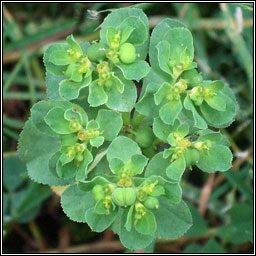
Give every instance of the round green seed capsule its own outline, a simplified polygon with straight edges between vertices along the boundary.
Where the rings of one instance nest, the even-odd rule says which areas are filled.
[[[136,191],[134,188],[130,187],[126,188],[117,188],[113,191],[112,195],[112,199],[115,204],[122,207],[126,207],[131,205],[135,202],[136,196]]]
[[[99,62],[100,60],[104,60],[106,56],[105,51],[106,53],[106,45],[102,43],[95,43],[97,44],[93,44],[88,48],[87,53],[88,58],[93,62]]]
[[[152,128],[149,127],[145,127],[136,131],[136,137],[135,139],[138,144],[143,148],[147,148],[152,145],[153,142],[155,137],[153,133]]]
[[[159,207],[159,202],[157,198],[155,197],[149,196],[145,201],[144,203],[145,207],[146,207],[150,209],[158,209]]]
[[[130,43],[126,43],[122,45],[121,46],[119,52],[119,57],[122,63],[126,64],[130,64],[134,62],[136,59],[136,51],[135,47],[131,44]]]
[[[96,201],[102,200],[105,196],[103,186],[98,184],[94,186],[92,190],[93,195]]]

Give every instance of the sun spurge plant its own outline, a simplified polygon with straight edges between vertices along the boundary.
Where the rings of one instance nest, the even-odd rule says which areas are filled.
[[[103,22],[100,33],[100,40],[91,44],[86,42],[77,42],[73,35],[68,36],[65,43],[55,43],[48,47],[44,55],[48,99],[36,103],[31,110],[31,115],[24,128],[19,141],[19,155],[26,163],[29,176],[34,181],[52,186],[66,186],[61,196],[61,205],[67,216],[74,221],[88,223],[92,230],[98,232],[111,228],[119,237],[124,246],[131,249],[145,248],[156,239],[174,239],[183,235],[192,226],[192,218],[188,207],[182,199],[181,178],[186,169],[198,168],[205,172],[226,171],[231,167],[232,157],[228,141],[216,128],[226,127],[234,121],[237,107],[233,92],[221,81],[206,81],[197,70],[197,64],[194,60],[193,39],[191,33],[181,22],[171,19],[165,19],[154,28],[150,39],[148,20],[142,10],[134,8],[126,8],[112,11]],[[139,95],[134,81],[140,82],[143,78],[143,85]],[[145,61],[148,54],[151,66]]]

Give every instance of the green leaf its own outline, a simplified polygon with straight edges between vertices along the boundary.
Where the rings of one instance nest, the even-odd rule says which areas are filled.
[[[187,202],[188,205],[191,212],[193,221],[193,225],[188,231],[185,235],[186,237],[190,237],[201,236],[205,235],[209,230],[207,226],[207,224],[203,217],[200,215],[196,207],[191,203]]]
[[[83,120],[81,114],[76,110],[73,109],[75,108],[69,108],[71,109],[67,109],[64,113],[64,118],[68,121],[78,121],[79,123],[83,123]]]
[[[142,173],[147,163],[148,159],[143,155],[139,154],[134,154],[136,155],[132,155],[131,159],[127,160],[129,161],[124,162],[121,160],[117,158],[112,159],[110,162],[110,167],[113,172],[113,173],[118,174],[124,167],[124,169],[129,171],[132,173],[131,176],[134,176]]]
[[[83,153],[83,158],[84,158],[78,169],[76,176],[76,181],[80,181],[84,180],[87,176],[87,169],[89,164],[93,161],[93,157],[91,153],[88,149],[85,149]]]
[[[187,134],[188,136],[189,130],[190,128],[188,123],[184,123],[180,124],[177,128],[177,130],[176,130],[179,135],[184,138]]]
[[[149,29],[148,19],[144,12],[142,10],[135,8],[127,7],[129,8],[124,8],[113,10],[105,19],[101,27],[100,36],[101,39],[103,43],[107,43],[107,31],[109,27],[113,27],[118,28],[118,27],[123,21],[127,19],[127,17],[135,17],[140,20],[144,24],[147,29],[147,34],[146,38],[143,38],[144,42],[142,45],[136,46],[136,53],[140,54],[140,59],[145,59],[147,55],[148,49],[148,40],[149,42],[148,35],[148,27]],[[136,39],[137,41],[139,37],[140,39],[140,36]]]
[[[121,31],[127,30],[127,27],[131,29],[129,29],[130,34],[128,38],[127,42],[133,44],[134,46],[143,44],[147,39],[148,37],[148,28],[138,17],[134,16],[129,16],[131,17],[127,17],[118,27]],[[121,38],[121,43],[123,43],[123,32]],[[128,34],[127,31],[126,34]]]
[[[98,130],[100,127],[100,125],[98,121],[94,120],[90,120],[87,125],[86,127],[87,129]]]
[[[138,232],[142,234],[147,235],[153,234],[156,230],[157,226],[154,214],[150,210],[146,209],[145,208],[146,214],[137,222],[139,223],[135,224],[135,228]]]
[[[65,66],[69,64],[75,63],[77,61],[71,56],[70,56],[66,50],[59,50],[52,52],[50,56],[49,57],[49,61],[55,65],[63,65]]]
[[[58,134],[69,134],[71,133],[69,123],[70,125],[70,122],[64,119],[64,115],[65,111],[62,108],[56,107],[50,110],[44,119],[51,129]]]
[[[138,82],[149,73],[150,69],[150,68],[147,62],[142,60],[137,60],[133,63],[129,64],[124,64],[120,62],[117,64],[116,65],[121,71],[124,77],[128,80],[135,80]]]
[[[90,105],[90,106],[95,107],[105,104],[108,100],[108,97],[104,89],[101,85],[99,85],[97,80],[96,80],[90,84],[89,88],[89,92],[88,101]]]
[[[113,74],[112,75],[111,81],[112,81],[114,82],[113,87],[115,87],[118,91],[118,92],[122,94],[124,92],[124,88],[125,86],[123,82],[118,77]]]
[[[163,122],[170,125],[173,125],[178,116],[182,109],[182,104],[180,100],[174,100],[167,103],[160,108],[159,115]]]
[[[90,208],[85,214],[85,219],[88,224],[92,230],[92,231],[101,232],[108,228],[114,221],[116,217],[117,212],[117,208],[115,211],[108,215],[102,214],[100,215],[95,213],[94,209],[92,208]]]
[[[133,220],[133,217],[132,219],[133,215],[134,205],[132,205],[129,210],[127,215],[127,219],[124,227],[128,230],[126,231],[131,231],[131,230],[133,226],[133,222],[132,224]]]
[[[103,132],[103,135],[106,141],[111,141],[117,136],[121,129],[123,125],[123,122],[122,117],[120,113],[115,111],[102,109],[103,110],[99,110],[98,114],[96,119],[100,126],[100,131]]]
[[[56,170],[57,165],[57,161],[58,162],[61,155],[61,153],[62,152],[58,151],[54,154],[53,154],[49,160],[49,169],[52,174],[58,178],[59,178],[59,177]],[[68,182],[71,183],[72,183],[72,181]]]
[[[68,154],[66,153],[68,152],[63,152],[65,153],[62,153],[59,159],[59,160],[62,165],[66,165],[65,164],[70,162],[74,159],[75,155],[71,156]]]
[[[199,162],[195,165],[203,171],[211,173],[211,172],[220,171],[225,171],[229,170],[232,166],[232,157],[233,159],[232,153],[229,148],[223,145],[212,145],[209,150],[210,151],[203,152],[200,157]]]
[[[208,84],[207,84],[205,88],[213,90],[215,92],[223,90],[225,86],[223,81],[219,80],[215,81],[214,81]]]
[[[62,165],[62,164],[59,159],[56,166],[56,171],[58,175],[61,179],[70,179],[74,177],[75,177],[78,167],[75,165],[73,161]]]
[[[106,209],[103,203],[103,199],[102,199],[98,201],[97,202],[94,208],[94,212],[95,216],[97,214],[103,215],[106,214]]]
[[[119,237],[121,242],[125,247],[130,249],[132,250],[144,248],[149,245],[152,241],[154,237],[153,235],[145,235],[138,233],[134,227],[132,227],[130,231],[127,231],[126,227],[125,229],[126,220],[127,222],[128,209],[126,210],[124,210],[121,217],[121,220],[118,226],[119,226]]]
[[[253,193],[252,189],[249,185],[244,182],[245,181],[240,179],[242,178],[238,175],[242,173],[241,172],[240,170],[239,174],[234,172],[229,171],[223,174],[227,179],[230,184],[240,192],[252,203],[253,201]]]
[[[48,126],[44,119],[44,118],[51,109],[55,107],[59,107],[64,109],[69,106],[70,107],[72,107],[72,104],[59,101],[53,101],[55,100],[51,101],[41,101],[37,103],[32,107],[31,111],[32,119],[33,123],[38,130],[48,136],[56,137],[57,136],[55,132]]]
[[[178,27],[184,27],[184,25],[180,21],[173,19],[167,18],[165,19],[164,19],[159,23],[157,25],[153,30],[152,34],[151,35],[149,51],[150,62],[153,69],[156,73],[166,81],[170,80],[170,76],[163,71],[162,70],[159,66],[158,57],[158,52],[156,46],[157,46],[159,42],[163,40],[164,36],[167,32],[170,29]]]
[[[110,183],[107,179],[101,176],[97,176],[92,179],[93,180],[88,180],[79,182],[78,186],[80,190],[87,192],[91,191],[96,184],[99,185],[103,185],[103,186]]]
[[[158,105],[162,102],[167,95],[168,91],[170,90],[171,86],[170,84],[165,82],[165,83],[162,84],[158,90],[154,95],[155,104]]]
[[[164,179],[169,180],[169,178],[166,174],[166,170],[167,168],[170,164],[170,160],[168,159],[163,158],[163,152],[159,152],[150,160],[145,172],[145,177],[149,177],[152,175],[159,175],[163,177]]]
[[[153,123],[153,131],[156,136],[164,142],[167,142],[167,138],[169,134],[173,132],[176,128],[179,122],[178,120],[175,121],[173,126],[168,125],[163,122],[160,117],[155,117]]]
[[[63,43],[52,43],[47,49],[44,54],[44,58],[43,59],[46,69],[46,71],[57,76],[63,76],[64,71],[66,70],[66,66],[57,66],[53,64],[53,63],[49,61],[50,56],[55,52],[61,50],[67,51],[68,49],[68,45]]]
[[[111,26],[107,28],[106,35],[107,40],[108,44],[109,45],[110,45],[114,38],[114,37],[117,33],[118,32],[116,28],[115,27],[111,27]]]
[[[229,242],[235,244],[241,244],[250,240],[252,244],[253,242],[253,211],[252,207],[247,204],[243,203],[242,203],[235,206],[228,211],[228,215],[230,216],[230,222],[226,225],[220,228],[217,233],[217,236],[221,238],[226,242]]]
[[[72,220],[78,222],[86,222],[85,216],[85,212],[89,209],[94,206],[95,202],[95,200],[94,200],[91,192],[86,192],[79,190],[77,184],[69,186],[62,194],[61,197],[61,205],[65,214]]]
[[[122,169],[124,165],[124,162],[121,160],[117,158],[113,158],[110,162],[109,165],[111,170],[114,174],[118,174]]]
[[[153,184],[151,183],[157,182],[158,185],[154,188],[158,188],[156,187],[161,186],[164,188],[164,195],[165,195],[167,199],[171,201],[171,203],[178,203],[181,201],[182,193],[179,183],[167,180],[160,176],[158,176],[162,174],[158,173],[150,175],[146,175],[147,173],[147,169],[145,173],[146,180],[141,184],[142,187],[145,183],[145,185]],[[151,195],[153,196],[153,195],[161,192],[162,194],[162,189],[158,190],[160,191],[155,191],[153,190]],[[153,169],[151,164],[150,168]]]
[[[218,243],[216,241],[214,238],[211,238],[204,246],[201,250],[198,251],[198,255],[199,253],[203,254],[204,252],[204,254],[208,253],[213,254],[221,254],[225,253],[225,251],[222,246]]]
[[[27,167],[28,173],[31,179],[39,183],[51,185],[65,185],[68,183],[58,178],[50,171],[49,166],[49,161],[53,154],[60,149],[60,140],[57,138],[49,137],[43,134],[36,129],[33,124],[31,120],[26,122],[26,123],[22,132],[20,136],[18,150],[19,157],[25,162],[27,163]]]
[[[170,53],[171,49],[170,48],[170,44],[166,41],[160,41],[156,46],[158,53],[157,57],[159,62],[159,66],[161,69],[162,70],[168,74],[172,75],[172,71],[169,66],[168,64],[169,60]]]
[[[132,156],[130,161],[129,161],[130,163],[128,164],[129,168],[129,170],[132,170],[134,174],[133,175],[141,174],[142,173],[144,169],[147,164],[148,160],[149,159],[144,156],[144,155],[137,154]],[[126,164],[125,166],[127,166]]]
[[[124,161],[125,162],[129,160],[133,155],[137,154],[141,154],[141,152],[140,148],[137,143],[132,140],[128,138],[123,136],[119,136],[113,140],[108,149],[107,158],[109,162],[114,158],[118,158]]]
[[[97,147],[97,148],[101,146],[102,145],[104,141],[104,137],[102,136],[98,136],[98,137],[91,139],[90,138],[90,143],[93,147]]]
[[[135,29],[134,27],[130,26],[126,26],[122,29],[121,38],[120,44],[122,44],[126,42],[129,38],[132,33]]]
[[[184,108],[191,111],[193,115],[194,123],[194,127],[198,128],[199,129],[206,129],[208,127],[206,122],[205,121],[198,113],[191,100],[189,96],[187,95],[184,101]]]
[[[209,106],[206,102],[202,102],[204,103],[200,106],[200,109],[204,117],[209,124],[217,128],[224,127],[228,126],[234,119],[234,118],[236,114],[236,109],[237,107],[235,101],[234,101],[229,97],[223,94],[222,96],[226,103],[226,110],[224,111],[218,111]]]
[[[62,100],[62,98],[60,96],[59,90],[59,86],[60,82],[66,79],[66,77],[62,75],[63,76],[57,76],[49,72],[46,72],[46,79],[47,93],[47,97],[54,100]]]
[[[82,56],[83,52],[80,45],[79,44],[75,39],[72,34],[70,35],[66,38],[66,40],[68,44],[74,51],[79,52]]]
[[[154,187],[152,193],[150,195],[154,197],[161,196],[161,195],[165,195],[165,190],[163,186],[159,185],[158,185]]]
[[[124,89],[123,93],[120,93],[114,86],[112,87],[107,91],[106,92],[108,96],[108,102],[106,103],[107,107],[116,111],[126,112],[130,112],[134,107],[137,97],[137,91],[136,87],[133,82],[125,79],[119,76],[119,78],[125,86],[124,85]]]
[[[219,111],[225,111],[226,109],[226,103],[222,96],[223,94],[219,92],[217,92],[215,96],[205,98],[205,100],[209,106]]]
[[[52,195],[52,193],[51,189],[47,186],[43,186],[39,184],[32,182],[28,184],[28,186],[24,189],[20,190],[12,195],[11,209],[11,218],[16,222],[23,223],[31,221],[32,219],[36,217],[36,215],[40,209],[42,202]]]
[[[60,82],[59,85],[59,95],[66,100],[70,100],[78,98],[80,90],[85,87],[89,86],[89,85],[91,82],[91,76],[89,76],[85,78],[80,82],[75,82],[67,79]]]
[[[158,116],[159,114],[159,107],[155,105],[154,95],[159,88],[159,85],[156,83],[149,83],[147,86],[146,91],[139,101],[136,104],[135,108],[140,114],[151,117],[153,118]]]
[[[159,200],[160,204],[158,209],[154,210],[153,210],[156,220],[157,224],[156,237],[160,239],[176,239],[184,235],[185,232],[191,227],[192,223],[192,219],[190,211],[188,207],[185,203],[186,202],[182,201],[178,204],[171,204],[166,198],[160,197]]]
[[[176,181],[180,181],[181,177],[183,174],[186,168],[186,164],[184,156],[181,156],[170,164],[168,168],[166,170],[167,176],[172,180]]]
[[[213,132],[212,130],[206,129],[208,130],[204,130],[202,134],[201,132],[199,139],[198,137],[197,142],[204,141],[202,142],[209,140],[214,144],[220,144],[225,146],[230,147],[230,143],[228,139],[219,131],[217,132]]]
[[[25,172],[26,174],[26,167],[24,163],[17,157],[15,157],[11,156],[13,157],[8,157],[3,159],[3,184],[5,189],[11,192],[15,191],[18,187],[19,188],[24,181],[24,177],[23,179],[22,176]]]
[[[193,38],[191,33],[187,28],[183,28],[179,27],[180,28],[173,28],[167,31],[163,38],[162,39],[166,40],[170,45],[171,49],[169,57],[173,64],[178,64],[183,61],[181,60],[182,56],[186,50],[190,53],[190,58],[193,59],[194,55]]]
[[[76,63],[69,65],[65,73],[65,74],[68,78],[69,79],[75,82],[79,83],[81,82],[83,78],[83,74],[79,72],[80,65]]]

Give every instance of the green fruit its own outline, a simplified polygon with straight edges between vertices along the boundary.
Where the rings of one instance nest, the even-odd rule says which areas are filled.
[[[155,138],[154,134],[152,130],[153,129],[149,127],[145,127],[136,131],[136,135],[135,139],[138,144],[143,148],[147,148],[152,145],[153,142]]]
[[[136,191],[134,188],[130,187],[126,188],[117,188],[113,191],[112,195],[112,199],[115,204],[122,207],[126,207],[131,205],[135,202],[136,196]]]
[[[134,62],[136,59],[136,51],[135,47],[131,44],[130,43],[126,43],[122,45],[121,46],[119,52],[119,57],[122,63],[126,64],[130,64]]]
[[[159,208],[159,202],[157,198],[156,197],[152,197],[150,196],[145,200],[144,205],[144,206],[150,209],[155,209]]]
[[[198,150],[194,149],[187,149],[185,152],[184,156],[185,158],[186,163],[186,167],[189,167],[193,165],[199,160],[200,156],[200,152]]]
[[[202,76],[198,73],[196,69],[193,69],[183,72],[182,76],[183,80],[184,78],[188,84],[193,87],[201,83],[203,80]]]
[[[97,44],[93,44],[88,48],[87,53],[88,58],[93,62],[99,62],[100,60],[104,60],[106,56],[105,55],[106,49],[106,45],[102,43],[95,43]]]
[[[103,188],[103,186],[97,184],[97,185],[94,186],[92,190],[93,195],[96,201],[102,200],[104,198],[105,194]]]

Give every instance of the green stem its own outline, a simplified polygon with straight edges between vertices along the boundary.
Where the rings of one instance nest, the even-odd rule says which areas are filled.
[[[145,116],[140,114],[137,114],[135,117],[135,114],[132,120],[132,125],[135,126],[139,126],[145,118]]]
[[[102,159],[107,153],[107,149],[105,150],[104,151],[97,154],[93,162],[90,166],[87,171],[87,176],[89,172],[91,172]]]
[[[137,135],[137,131],[136,133],[133,129],[127,128],[126,129],[127,131],[136,136]]]
[[[130,124],[130,113],[128,112],[123,112],[122,114],[123,124],[126,125]]]

